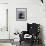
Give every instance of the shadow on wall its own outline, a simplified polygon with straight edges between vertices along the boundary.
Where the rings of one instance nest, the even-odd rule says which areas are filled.
[[[40,38],[42,41],[42,45],[44,46],[44,42],[43,31],[43,27],[44,26],[40,25]]]

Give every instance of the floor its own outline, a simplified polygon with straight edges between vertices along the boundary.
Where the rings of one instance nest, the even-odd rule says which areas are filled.
[[[12,46],[11,43],[0,43],[0,46]]]
[[[15,46],[17,45],[13,45],[10,43],[0,43],[0,46]],[[30,44],[24,42],[23,41],[21,45],[20,44],[16,46],[31,46]],[[41,45],[32,45],[35,46],[43,46]]]
[[[30,44],[24,42],[23,41],[21,45],[18,46],[32,46]],[[40,44],[39,44],[34,44],[33,46],[44,46]]]

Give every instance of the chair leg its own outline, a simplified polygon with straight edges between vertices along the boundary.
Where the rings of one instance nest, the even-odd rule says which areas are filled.
[[[29,46],[33,46],[34,42],[32,38],[31,45]]]
[[[33,46],[34,42],[32,42],[30,46]]]
[[[20,40],[20,44],[21,46],[21,42]]]

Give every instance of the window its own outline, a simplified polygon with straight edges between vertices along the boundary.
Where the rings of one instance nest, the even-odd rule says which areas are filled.
[[[8,4],[0,4],[0,31],[7,31],[8,29]]]

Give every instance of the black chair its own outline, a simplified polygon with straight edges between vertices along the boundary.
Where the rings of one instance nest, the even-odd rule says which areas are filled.
[[[24,36],[26,34],[32,35],[32,38],[28,40],[31,41],[32,46],[34,42],[40,43],[39,42],[39,38],[40,28],[40,24],[33,23],[31,24],[27,23],[27,31],[22,31],[22,34],[18,35],[20,36],[20,45],[22,41],[25,41]],[[28,39],[27,37],[26,41]]]
[[[31,24],[27,24],[27,30],[30,35],[32,35],[33,41],[37,41],[39,44],[39,38],[40,28],[40,24],[33,23]]]

